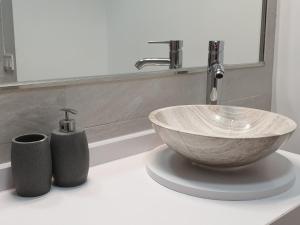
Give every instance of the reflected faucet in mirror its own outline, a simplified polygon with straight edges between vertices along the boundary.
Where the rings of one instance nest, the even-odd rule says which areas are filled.
[[[146,66],[169,66],[170,69],[175,69],[182,68],[182,55],[183,41],[181,40],[171,40],[169,41],[150,41],[147,43],[152,44],[169,44],[170,51],[169,52],[169,58],[145,58],[140,60],[136,62],[135,67],[139,70]]]
[[[207,81],[207,89],[206,100],[206,104],[216,105],[218,102],[218,80],[222,79],[224,76],[224,67],[223,63],[224,59],[224,41],[209,41],[209,49],[208,60]]]

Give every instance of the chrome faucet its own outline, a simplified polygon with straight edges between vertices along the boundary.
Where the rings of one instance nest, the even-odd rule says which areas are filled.
[[[145,66],[169,66],[170,69],[175,69],[182,68],[182,53],[183,41],[181,40],[172,40],[168,41],[150,41],[147,43],[152,44],[169,44],[170,51],[169,54],[169,58],[145,58],[140,60],[136,62],[135,67],[139,70],[140,70]]]
[[[207,89],[206,100],[206,104],[216,105],[218,102],[218,80],[222,79],[224,75],[224,67],[223,63],[224,57],[224,42],[222,41],[209,41],[209,49],[208,60],[207,81]]]

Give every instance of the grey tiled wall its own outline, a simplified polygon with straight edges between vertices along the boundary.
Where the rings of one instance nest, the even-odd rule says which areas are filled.
[[[186,77],[181,76],[171,77],[166,77],[159,79],[140,79],[129,81],[110,82],[87,85],[69,86],[65,87],[16,90],[0,92],[0,136],[0,162],[9,160],[10,141],[15,136],[32,132],[41,132],[50,134],[53,129],[58,127],[58,122],[64,115],[58,110],[63,107],[71,107],[77,109],[80,113],[76,117],[78,122],[78,126],[85,128],[87,131],[89,141],[94,141],[113,137],[150,128],[147,116],[152,110],[166,106],[180,104],[191,104],[203,102],[204,90],[204,82],[201,82],[200,76],[195,76],[189,75]]]

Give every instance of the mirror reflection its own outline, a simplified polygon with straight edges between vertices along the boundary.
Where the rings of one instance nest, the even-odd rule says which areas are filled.
[[[246,0],[242,1],[230,0],[223,1],[219,0],[151,0],[56,0],[50,1],[44,0],[1,0],[1,14],[2,32],[1,30],[3,65],[8,66],[2,71],[3,77],[12,76],[12,71],[17,74],[16,82],[33,81],[116,74],[122,74],[140,72],[134,64],[139,60],[146,58],[155,58],[164,59],[169,58],[169,44],[148,44],[148,41],[163,41],[178,40],[183,41],[182,48],[182,61],[180,67],[186,68],[193,67],[207,66],[208,44],[209,40],[225,40],[225,64],[243,64],[259,62],[262,12],[262,0]],[[144,71],[156,71],[169,69],[169,63],[162,66],[152,65],[140,69]],[[12,28],[14,32],[9,32]]]

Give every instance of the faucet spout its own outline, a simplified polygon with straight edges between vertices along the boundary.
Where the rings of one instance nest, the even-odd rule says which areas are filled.
[[[210,41],[209,44],[208,66],[207,75],[207,90],[206,103],[208,104],[212,104],[214,105],[218,103],[218,80],[222,79],[224,76],[225,71],[224,68],[223,62],[224,54],[224,42],[222,41]]]
[[[141,70],[143,67],[148,66],[170,66],[170,61],[171,63],[170,59],[164,58],[145,58],[140,60],[139,60],[135,63],[135,67],[139,70]]]
[[[212,67],[212,72],[214,75],[215,79],[222,79],[224,76],[225,72],[223,64],[214,64]]]

